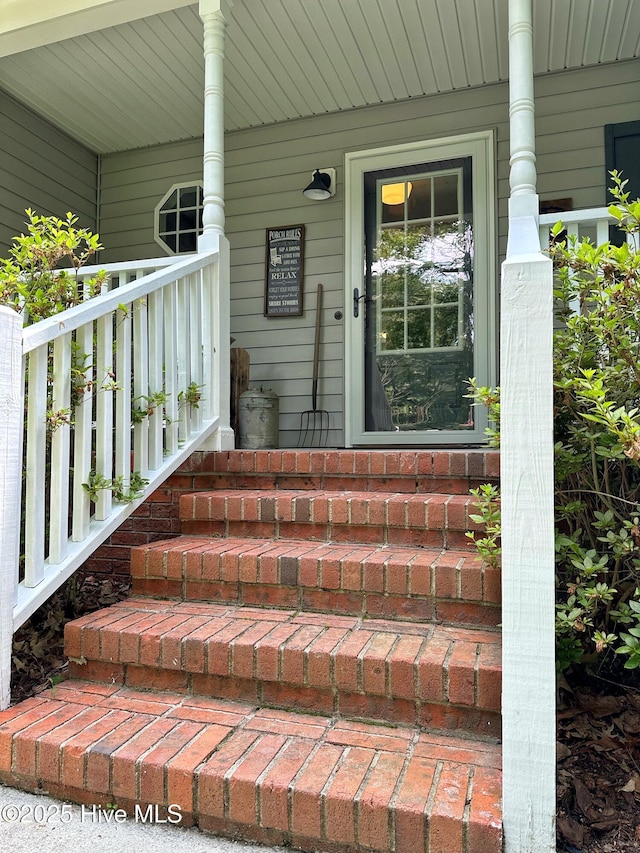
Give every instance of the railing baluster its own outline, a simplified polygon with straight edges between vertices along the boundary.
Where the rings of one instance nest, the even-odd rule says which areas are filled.
[[[90,515],[90,496],[83,484],[88,482],[92,466],[92,433],[94,368],[93,361],[93,323],[89,323],[76,330],[76,374],[73,391],[75,398],[74,423],[74,459],[72,523],[72,542],[83,542],[89,534]]]
[[[97,320],[96,362],[96,459],[95,468],[97,476],[109,481],[113,479],[113,406],[114,396],[113,385],[115,376],[113,343],[114,339],[114,314],[110,312]],[[112,511],[112,492],[108,489],[103,489],[98,492],[95,508],[95,519],[100,520],[108,519]]]
[[[615,222],[614,218],[609,214],[606,208],[591,209],[559,212],[551,214],[542,214],[539,218],[539,226],[542,250],[546,249],[550,241],[550,230],[560,220],[568,233],[580,233],[581,226],[596,227],[596,237],[598,244],[608,241],[608,225]]]
[[[544,252],[548,249],[550,241],[549,227],[541,224],[539,227],[539,234],[541,251]]]
[[[177,344],[177,377],[179,392],[186,396],[191,379],[191,375],[189,359],[190,350],[188,338],[189,330],[188,326],[189,310],[189,292],[186,278],[181,278],[177,284],[177,327],[178,331]],[[191,432],[190,415],[190,408],[184,396],[179,407],[179,443],[187,440]]]
[[[599,246],[609,240],[609,222],[606,220],[598,220],[596,224],[596,241]]]
[[[158,290],[149,295],[148,304],[149,344],[149,385],[152,393],[165,392],[163,372],[163,290]],[[162,404],[157,406],[149,422],[149,467],[152,471],[160,468],[163,458],[163,424],[166,406]]]
[[[40,583],[44,575],[43,565],[45,553],[45,493],[46,471],[46,427],[48,346],[44,345],[30,354],[29,361],[26,465],[25,536],[25,587],[35,587]]]
[[[71,434],[71,389],[70,385],[71,365],[71,334],[67,334],[53,342],[53,372],[52,415],[61,419],[60,423],[51,425],[51,454],[49,544],[49,563],[58,564],[67,556],[69,533],[69,481]]]
[[[190,382],[198,389],[198,393],[202,394],[203,388],[203,356],[202,333],[203,324],[202,317],[202,275],[200,271],[189,276],[189,307],[188,328],[189,332],[188,339],[190,343]],[[199,402],[196,406],[190,406],[190,428],[191,432],[201,430],[202,422],[202,409]]]
[[[217,266],[217,261],[215,265],[210,265],[202,270],[202,321],[200,325],[202,337],[202,361],[203,365],[202,380],[203,387],[202,414],[204,419],[211,419],[219,413],[215,411],[214,376],[215,355],[213,345],[214,336],[213,331],[213,321],[215,300],[214,285],[215,278],[213,271]]]
[[[116,377],[117,381],[115,426],[116,434],[115,472],[116,478],[121,478],[123,488],[127,489],[130,483],[131,461],[131,403],[132,381],[131,334],[132,322],[131,313],[133,309],[132,303],[128,303],[118,310],[117,314],[116,343]]]
[[[176,286],[175,282],[164,288],[163,292],[164,304],[164,351],[165,391],[167,398],[165,410],[166,414],[165,447],[169,455],[177,454],[179,441],[179,403],[178,398],[179,390],[177,372],[177,301]]]
[[[147,402],[147,396],[157,390],[149,388],[147,302],[146,298],[137,300],[132,307],[133,311],[133,382],[134,408],[138,410],[146,410]],[[148,469],[149,417],[145,414],[140,421],[137,417],[133,427],[134,436],[134,467],[143,479],[147,477]]]
[[[580,234],[578,223],[573,222],[568,224],[566,229],[568,237],[574,237],[579,240]],[[579,314],[581,310],[580,298],[577,297],[569,302],[569,308],[573,314]]]

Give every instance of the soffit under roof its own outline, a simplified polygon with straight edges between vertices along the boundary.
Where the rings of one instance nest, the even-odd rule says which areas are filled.
[[[225,130],[232,131],[310,116],[503,81],[508,77],[507,30],[507,0],[316,0],[234,0],[227,31],[225,66]],[[0,86],[98,154],[168,142],[202,134],[203,91],[202,24],[195,4],[0,58]],[[534,71],[539,74],[638,57],[640,42],[640,0],[534,0]]]

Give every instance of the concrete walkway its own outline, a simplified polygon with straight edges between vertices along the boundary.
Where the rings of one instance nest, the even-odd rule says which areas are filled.
[[[40,853],[48,849],[66,850],[75,853],[122,853],[133,850],[137,853],[287,853],[283,848],[269,848],[217,838],[194,829],[173,825],[136,822],[135,817],[113,814],[112,821],[119,817],[121,822],[105,822],[105,813],[95,812],[89,807],[72,806],[43,795],[28,794],[0,785],[0,849],[5,853]]]

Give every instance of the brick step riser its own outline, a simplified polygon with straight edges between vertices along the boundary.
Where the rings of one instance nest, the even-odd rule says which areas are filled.
[[[143,578],[134,577],[132,583],[132,595],[188,601],[302,610],[306,612],[421,622],[433,622],[495,629],[502,619],[499,603],[449,598],[438,599],[432,596],[381,594],[342,590],[328,590],[278,584],[214,582],[188,579],[184,580],[151,577]]]
[[[75,678],[159,690],[171,690],[230,699],[241,699],[271,706],[397,722],[447,730],[458,728],[498,737],[501,681],[499,639],[496,633],[443,626],[432,628],[404,623],[244,609],[214,605],[163,604],[141,601],[115,606],[68,624],[65,630],[65,650],[70,659],[70,675]]]
[[[328,523],[324,524],[311,524],[303,522],[276,522],[196,519],[181,516],[181,531],[186,536],[220,536],[238,538],[270,538],[276,540],[302,539],[319,543],[392,545],[406,547],[419,547],[435,549],[453,549],[474,552],[475,548],[463,531],[444,529],[427,530],[416,528],[395,528],[384,525],[361,525]]]
[[[266,710],[207,699],[183,699],[169,695],[159,697],[109,686],[80,685],[60,687],[25,703],[19,713],[10,708],[0,719],[0,782],[34,791],[42,787],[55,796],[86,804],[113,802],[135,814],[136,805],[158,805],[158,817],[165,817],[171,804],[179,805],[183,824],[264,843],[291,846],[307,851],[399,853],[446,849],[460,853],[497,853],[501,850],[499,754],[494,746],[478,744],[472,749],[465,740],[425,735],[410,729],[394,729]]]
[[[441,622],[494,628],[500,621],[501,573],[465,551],[429,551],[421,549],[333,546],[293,540],[278,542],[266,540],[220,539],[213,541],[201,538],[182,537],[133,550],[131,568],[134,594],[198,601],[221,602],[380,618]]]
[[[468,495],[470,490],[496,478],[486,478],[406,477],[365,477],[354,474],[325,474],[317,476],[302,474],[220,473],[222,474],[205,473],[193,476],[192,491],[227,490],[302,490],[349,491],[383,493]]]
[[[251,481],[256,483],[256,488],[299,488],[342,489],[395,492],[437,492],[453,494],[468,494],[470,488],[488,482],[497,482],[499,478],[499,451],[486,449],[470,450],[431,450],[379,451],[342,449],[309,451],[299,450],[239,450],[223,452],[194,454],[180,469],[179,474],[207,478],[227,478],[231,488],[246,488]]]
[[[133,665],[91,661],[86,664],[69,663],[69,678],[96,683],[116,684],[139,690],[169,691],[195,697],[204,696],[225,700],[252,702],[262,707],[302,713],[323,714],[350,719],[408,725],[439,732],[465,732],[476,737],[499,738],[501,734],[501,719],[498,711],[448,703],[423,702],[395,697],[379,696],[287,684],[279,682],[267,682],[235,677],[232,681],[226,676],[202,674]]]
[[[279,540],[292,539],[343,544],[355,543],[474,551],[474,546],[466,532],[480,530],[471,517],[475,511],[473,499],[466,496],[434,494],[428,496],[396,494],[391,495],[353,492],[298,492],[222,491],[184,495],[180,500],[180,516],[183,534],[274,539]]]

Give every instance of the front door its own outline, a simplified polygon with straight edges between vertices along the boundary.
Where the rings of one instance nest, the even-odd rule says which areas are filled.
[[[492,136],[488,133],[347,155],[347,293],[349,341],[347,355],[348,445],[423,445],[475,443],[482,440],[486,419],[468,400],[468,379],[474,375],[480,384],[494,383],[494,256],[493,155]]]

